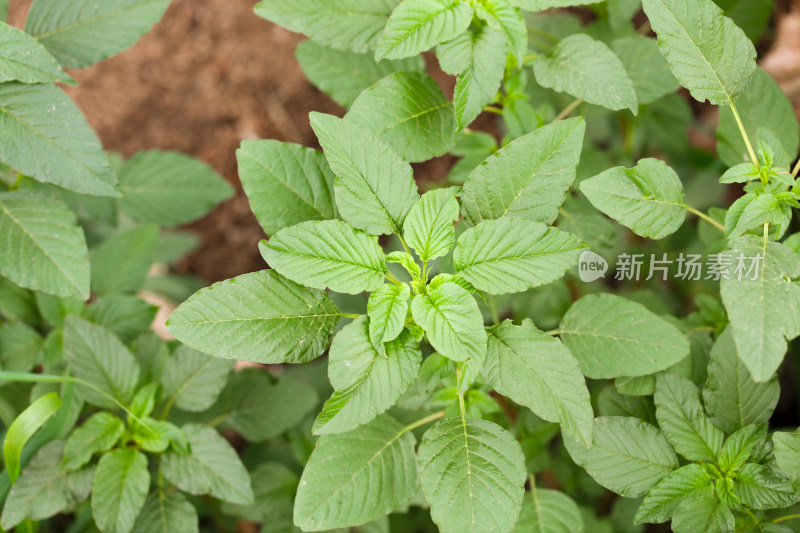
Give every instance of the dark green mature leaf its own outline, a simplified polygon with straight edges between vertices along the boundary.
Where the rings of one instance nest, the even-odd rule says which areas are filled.
[[[374,347],[381,353],[385,352],[383,343],[392,341],[398,337],[403,330],[408,311],[408,300],[410,296],[410,287],[406,284],[397,285],[385,284],[370,294],[367,308],[369,317],[369,337]]]
[[[26,33],[3,22],[0,16],[0,46],[3,50],[3,55],[0,59],[0,82],[15,81],[26,83],[71,82],[72,78],[64,73],[53,56],[40,44],[32,37]]]
[[[139,222],[156,224],[167,227],[185,224],[201,217],[209,212],[219,203],[233,196],[233,188],[211,167],[199,160],[174,152],[149,151],[138,153],[123,166],[119,174],[120,186],[125,195],[119,200],[121,210]]]
[[[636,497],[644,495],[657,483],[678,467],[678,460],[669,444],[657,428],[638,419],[626,417],[600,417],[595,419],[592,447],[586,448],[570,439],[565,439],[565,444],[573,460],[582,467],[601,485],[625,497]]]
[[[337,220],[323,221],[309,221],[281,230],[267,242],[262,241],[260,248],[263,257],[271,267],[286,278],[311,288],[322,289],[328,288],[336,292],[354,294],[375,290],[381,286],[388,271],[384,259],[384,255],[376,237],[355,229],[347,223]]]
[[[72,0],[65,2],[58,0],[34,0],[27,17],[25,30],[50,50],[63,66],[70,68],[86,67],[112,56],[132,46],[160,19],[171,0],[106,0],[99,2],[92,0]]]
[[[737,474],[734,485],[734,490],[744,504],[752,509],[762,510],[787,507],[797,502],[799,498],[795,493],[789,479],[764,465],[751,463],[743,466]]]
[[[198,424],[189,424],[182,428],[189,442],[191,453],[186,455],[173,451],[166,452],[161,461],[161,465],[165,478],[183,491],[194,495],[207,494],[227,502],[243,504],[248,504],[254,501],[249,476],[233,447],[211,427]]]
[[[405,222],[404,231],[404,236],[407,243],[417,254],[421,260],[425,262],[446,255],[453,247],[455,243],[455,230],[453,223],[459,219],[459,206],[455,196],[456,192],[455,188],[435,189],[424,194],[421,198],[409,212]]]
[[[611,47],[620,59],[634,86],[639,104],[644,105],[655,102],[661,98],[678,90],[680,85],[671,72],[666,61],[659,51],[656,39],[640,36],[632,36],[613,40]]]
[[[199,522],[197,512],[192,504],[180,492],[171,492],[153,491],[147,498],[133,527],[133,533],[197,533],[199,529]]]
[[[0,273],[18,285],[60,296],[75,296],[86,300],[89,295],[89,265],[85,237],[72,212],[60,201],[46,194],[33,191],[13,191],[0,194],[0,232],[3,236],[5,245],[0,250]]]
[[[337,176],[334,185],[336,202],[343,218],[355,227],[376,235],[400,233],[406,215],[419,198],[411,167],[387,144],[376,134],[364,127],[343,119],[318,113],[311,113],[311,124],[323,148],[331,168]]]
[[[274,438],[300,423],[317,405],[318,399],[316,391],[308,385],[289,379],[282,379],[276,382],[265,371],[256,369],[245,369],[236,374],[221,394],[218,404],[221,413],[218,417],[251,442],[259,442]],[[217,414],[216,408],[212,413]]]
[[[695,464],[689,464],[672,472],[650,489],[638,509],[635,519],[635,523],[660,523],[669,521],[677,508],[684,500],[709,497],[714,497],[714,486],[707,472],[702,466]]]
[[[303,287],[280,276],[277,272],[265,270],[218,283],[200,291],[183,303],[171,316],[167,323],[167,330],[189,346],[218,357],[266,363],[290,362],[294,363],[307,362],[317,358],[327,349],[333,331],[341,314],[325,293]]]
[[[771,242],[765,246],[760,238],[753,236],[746,236],[729,241],[731,260],[730,279],[721,279],[721,296],[730,320],[733,338],[740,358],[750,372],[754,381],[759,382],[769,381],[783,360],[786,349],[786,342],[800,335],[800,287],[788,280],[800,276],[800,257],[790,249],[782,244]],[[760,266],[756,279],[746,273],[749,259],[761,256]],[[740,281],[735,273],[740,254],[745,260],[745,270]],[[775,309],[781,309],[781,313],[775,313]]]
[[[131,295],[114,294],[97,298],[86,310],[86,319],[109,330],[126,343],[132,341],[135,337],[148,330],[155,318],[158,308],[139,298]]]
[[[699,101],[709,100],[713,105],[728,105],[745,90],[756,69],[756,52],[754,46],[741,29],[736,26],[733,21],[724,16],[722,10],[710,0],[643,0],[643,7],[659,39],[659,47],[677,80],[689,90],[692,96]]]
[[[254,522],[263,522],[262,532],[279,533],[287,531],[297,531],[293,528],[292,513],[294,498],[299,482],[299,476],[280,462],[267,462],[259,465],[251,474],[251,479],[254,495],[254,503],[249,505],[232,504],[225,502],[221,507],[223,512],[231,516]]]
[[[385,415],[375,419],[369,424],[348,433],[322,436],[307,463],[301,478],[294,507],[294,524],[306,531],[320,531],[334,528],[361,525],[377,519],[407,503],[418,491],[418,476],[414,453],[415,439],[412,433],[391,417]]]
[[[92,271],[91,287],[93,291],[100,294],[119,293],[134,293],[142,287],[154,258],[158,241],[158,227],[152,224],[147,224],[132,228],[116,235],[95,248],[92,249],[90,258]]]
[[[393,406],[415,381],[418,375],[422,357],[417,341],[408,330],[394,340],[384,344],[385,354],[381,354],[371,342],[367,317],[361,317],[343,328],[334,339],[329,352],[328,376],[335,392],[325,404],[314,425],[313,430],[315,434],[345,433],[367,423]]]
[[[482,360],[486,355],[487,336],[483,326],[483,318],[475,300],[466,289],[452,282],[447,282],[435,288],[428,290],[428,294],[419,294],[413,299],[411,307],[414,320],[425,332],[431,345],[440,353],[452,360],[461,362],[474,358]]]
[[[706,415],[700,402],[699,392],[694,384],[690,380],[672,373],[662,373],[657,376],[655,393],[656,415],[660,428],[669,442],[678,453],[690,461],[715,462],[723,445],[724,437],[722,430],[713,425]]]
[[[602,42],[596,41],[586,34],[577,34],[566,38],[546,54],[539,56],[533,64],[536,81],[542,86],[560,92],[565,92],[575,97],[612,110],[630,109],[635,116],[638,112],[638,101],[634,85],[619,58]]]
[[[60,468],[69,471],[77,470],[89,462],[95,453],[102,453],[110,450],[124,433],[125,425],[122,420],[109,412],[100,412],[91,416],[78,428],[73,431],[64,446],[63,459],[60,464]]]
[[[185,411],[198,412],[204,411],[214,403],[227,382],[228,375],[233,366],[233,362],[228,360],[214,358],[190,347],[181,345],[175,351],[165,364],[161,380],[163,395],[169,403]]]
[[[83,501],[89,496],[92,486],[93,468],[68,473],[58,470],[64,443],[60,441],[52,441],[41,448],[23,471],[21,476],[8,493],[0,520],[0,526],[9,531],[25,519],[34,520],[43,520],[64,511],[70,510]]]
[[[638,235],[655,239],[660,239],[677,231],[684,221],[686,214],[683,186],[676,172],[664,162],[656,159],[648,158],[639,161],[635,168],[616,167],[581,182],[580,189],[597,208],[634,231]]]
[[[797,120],[791,103],[775,80],[762,69],[758,68],[746,90],[736,98],[735,103],[746,132],[753,143],[756,139],[759,128],[767,128],[777,135],[780,145],[791,157],[795,155],[800,147],[800,133]],[[719,156],[727,165],[733,166],[750,159],[747,153],[747,149],[731,109],[726,106],[719,110],[719,125],[717,129],[717,148]]]
[[[772,437],[776,462],[783,472],[788,475],[796,492],[800,489],[800,432],[791,433],[785,432],[775,432]]]
[[[376,134],[406,160],[412,162],[424,161],[445,154],[455,142],[456,123],[452,104],[445,96],[434,80],[424,73],[410,72],[396,72],[380,80],[358,96],[345,117],[347,121],[363,126]]]
[[[3,370],[21,372],[28,372],[38,363],[43,345],[43,339],[35,329],[23,323],[8,322],[0,325],[0,366]]]
[[[711,357],[708,368],[708,379],[703,389],[703,398],[705,407],[713,422],[728,433],[749,425],[768,421],[776,407],[780,394],[780,387],[775,374],[766,382],[755,382],[747,368],[738,355],[732,334],[732,330],[729,326],[718,338],[711,351]]]
[[[514,141],[488,158],[471,173],[465,182],[461,201],[464,220],[471,226],[483,221],[508,216],[520,217],[548,224],[552,223],[557,217],[558,209],[564,201],[567,191],[574,180],[583,142],[585,123],[580,117],[554,123],[543,127]]]
[[[577,359],[584,374],[588,377],[600,379],[630,376],[643,376],[664,370],[685,358],[689,351],[689,343],[680,331],[668,322],[649,311],[642,305],[611,294],[587,295],[573,304],[561,322],[560,337]]]
[[[372,54],[361,54],[329,48],[312,41],[304,41],[297,46],[295,55],[308,79],[340,105],[345,108],[349,108],[359,95],[381,79],[395,72],[425,72],[425,64],[421,56],[417,56],[399,60],[386,60],[376,63]]]
[[[708,533],[733,533],[735,525],[735,519],[730,509],[716,497],[710,496],[706,497],[686,499],[679,505],[674,514],[672,524],[673,533],[693,533],[701,531]]]
[[[772,0],[713,0],[717,5],[724,10],[726,16],[731,18],[747,35],[754,43],[758,42],[760,37],[765,29],[771,18],[775,4]]]
[[[522,450],[511,434],[496,424],[483,420],[463,420],[459,418],[448,418],[437,423],[424,434],[418,452],[421,486],[431,507],[431,515],[442,533],[473,533],[493,531],[511,531],[517,521],[523,498],[526,473]]]
[[[567,348],[558,339],[539,330],[527,319],[518,327],[508,320],[488,330],[488,352],[483,370],[486,380],[496,391],[517,403],[526,406],[543,419],[561,424],[567,434],[587,446],[592,442],[593,413],[589,398],[589,393],[577,362]]]
[[[256,14],[292,31],[305,34],[312,40],[333,48],[361,53],[374,49],[380,39],[390,15],[401,0],[371,0],[367,2],[360,0],[298,0],[291,2],[280,0],[264,0],[255,6]]]
[[[316,150],[289,143],[282,143],[271,140],[244,141],[236,153],[242,185],[249,200],[252,211],[267,234],[272,235],[285,227],[311,220],[325,220],[337,217],[333,193],[334,176],[323,154]]]
[[[503,79],[507,49],[501,32],[488,26],[484,26],[477,30],[465,33],[438,47],[437,56],[443,69],[448,73],[459,76],[454,95],[454,103],[457,125],[460,130],[467,126],[495,99]]]
[[[588,244],[572,234],[529,220],[521,220],[513,217],[485,221],[467,230],[460,236],[453,255],[454,266],[457,274],[465,279],[478,289],[493,294],[515,293],[549,283],[563,276],[567,270],[576,265],[581,251],[587,248]]]
[[[534,486],[531,490],[531,498],[524,498],[518,521],[513,533],[580,533],[584,531],[584,523],[579,509],[576,503],[566,494],[557,490],[543,489]]]
[[[127,533],[131,531],[147,496],[150,480],[146,456],[139,451],[129,448],[123,448],[110,452],[102,457],[95,472],[92,490],[92,515],[99,529],[105,533]]]
[[[377,47],[375,57],[377,61],[384,59],[397,59],[413,56],[425,51],[440,43],[449,41],[465,31],[471,22],[473,12],[469,3],[458,0],[404,0],[394,11],[388,21],[383,35]]]
[[[64,351],[71,370],[76,377],[93,385],[125,404],[132,398],[138,380],[140,369],[134,357],[117,337],[104,328],[92,324],[71,314],[65,319],[64,334]],[[89,387],[79,386],[80,391],[87,401],[97,406],[112,409],[118,407],[110,398]]]

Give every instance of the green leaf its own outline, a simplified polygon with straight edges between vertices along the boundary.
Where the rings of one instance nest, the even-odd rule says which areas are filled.
[[[92,271],[91,287],[93,291],[100,294],[119,293],[134,293],[142,287],[154,258],[158,240],[158,227],[152,224],[137,226],[118,234],[92,249],[90,258]]]
[[[567,7],[592,4],[599,2],[603,0],[511,0],[511,3],[520,7],[525,10],[536,12],[559,7]]]
[[[283,0],[265,0],[254,6],[256,14],[292,31],[305,34],[313,41],[338,49],[362,53],[372,50],[376,47],[391,13],[398,4],[400,0],[372,0],[368,2],[361,0],[298,0],[288,3]]]
[[[659,39],[658,44],[673,73],[680,83],[689,90],[692,96],[699,101],[709,100],[713,105],[728,105],[745,90],[756,69],[756,51],[751,41],[711,0],[643,0],[643,7]]]
[[[73,82],[72,78],[63,72],[54,57],[40,44],[32,37],[26,33],[3,22],[4,18],[0,16],[0,46],[3,50],[3,55],[0,59],[0,82],[15,81],[26,83]]]
[[[738,237],[752,229],[758,228],[766,222],[783,229],[779,230],[782,234],[788,224],[787,215],[791,213],[790,209],[771,193],[765,193],[757,195],[748,194],[738,199],[728,211],[725,221],[725,237]]]
[[[746,132],[751,140],[756,140],[759,128],[767,128],[777,135],[782,148],[791,155],[797,154],[800,143],[800,135],[797,118],[794,114],[792,105],[779,85],[763,69],[758,68],[750,83],[742,94],[736,98],[735,103]],[[719,109],[719,124],[717,130],[717,148],[720,158],[730,167],[750,159],[747,153],[747,149],[731,109],[727,106]]]
[[[634,86],[639,104],[644,105],[653,103],[666,96],[675,92],[681,87],[671,72],[666,61],[659,51],[656,39],[640,36],[632,36],[616,39],[611,43],[611,48],[621,61]]]
[[[175,152],[148,151],[138,153],[125,164],[119,174],[119,183],[125,195],[119,200],[121,210],[136,220],[143,223],[154,223],[164,227],[182,225],[202,217],[209,212],[219,203],[233,196],[234,190],[213,168],[198,160]]]
[[[455,361],[465,361],[473,357],[483,359],[486,353],[487,336],[483,326],[483,318],[475,300],[465,289],[453,282],[447,282],[434,289],[429,289],[427,294],[419,294],[413,299],[411,307],[414,320],[426,333],[429,341],[434,348],[443,355]]]
[[[26,444],[31,438],[52,416],[62,405],[61,399],[57,393],[53,392],[40,397],[21,412],[7,428],[3,441],[3,459],[12,484],[16,483],[20,473],[20,457]]]
[[[329,48],[312,41],[303,41],[296,47],[295,55],[307,78],[342,107],[349,108],[360,94],[383,78],[395,72],[425,72],[425,65],[422,57],[418,56],[400,60],[386,60],[376,63],[372,54],[361,54]]]
[[[636,167],[629,169],[617,167],[581,182],[580,189],[596,208],[631,229],[638,235],[655,239],[661,239],[675,232],[681,227],[686,215],[683,187],[679,177],[665,162],[656,159],[649,158],[640,160]]]
[[[179,492],[159,492],[153,492],[148,496],[132,530],[135,533],[171,533],[175,532],[188,533],[197,533],[199,529],[199,522],[197,512],[192,504]]]
[[[771,18],[775,4],[772,0],[714,0],[714,2],[724,10],[725,14],[733,20],[747,35],[754,43],[758,42],[760,37],[765,29]]]
[[[131,531],[147,496],[150,480],[146,456],[133,449],[125,448],[112,451],[102,457],[95,473],[92,490],[92,515],[99,529],[105,533],[126,533]]]
[[[703,398],[705,407],[713,422],[728,433],[749,425],[767,422],[775,409],[780,395],[780,388],[776,374],[772,375],[769,380],[761,383],[755,382],[747,368],[738,355],[732,334],[732,330],[729,326],[718,338],[711,351],[708,369],[708,379],[703,389]]]
[[[96,324],[104,327],[113,333],[124,342],[130,342],[137,336],[149,329],[157,314],[158,308],[135,296],[119,294],[114,294],[97,298],[86,310],[86,318]]]
[[[636,514],[635,523],[662,523],[671,519],[674,512],[683,501],[687,500],[714,496],[714,486],[707,472],[702,466],[695,464],[690,464],[675,470],[651,488],[640,505]]]
[[[715,496],[687,499],[680,504],[674,514],[672,525],[673,533],[693,533],[701,531],[708,533],[733,533],[735,526],[735,519],[728,506],[721,502]]]
[[[661,373],[657,377],[654,399],[656,406],[656,416],[659,426],[667,439],[676,451],[690,461],[707,462],[711,463],[715,462],[722,448],[724,437],[723,431],[713,425],[706,415],[700,402],[699,392],[694,384],[686,378],[670,373]]]
[[[755,425],[748,425],[734,432],[725,442],[719,455],[717,463],[722,472],[734,474],[745,464],[750,457],[755,446],[765,441],[765,426]]]
[[[316,391],[308,385],[289,379],[281,379],[275,383],[266,371],[258,369],[246,369],[237,373],[222,392],[218,404],[222,412],[219,417],[250,442],[259,442],[274,438],[299,424],[318,404],[318,397]],[[217,414],[216,408],[212,413]]]
[[[74,296],[89,299],[89,264],[85,238],[72,212],[60,201],[46,194],[34,191],[13,191],[0,194],[0,231],[6,244],[0,252],[0,274],[20,286],[61,296]]]
[[[497,392],[530,409],[543,419],[561,424],[567,434],[587,446],[592,442],[591,435],[594,417],[586,384],[575,359],[566,347],[558,339],[539,330],[527,319],[519,327],[507,320],[499,325],[488,330],[488,352],[483,371],[487,381]]]
[[[363,126],[376,134],[406,160],[412,162],[422,162],[445,153],[454,145],[456,125],[453,106],[433,79],[423,73],[411,72],[396,72],[380,80],[357,97],[345,118],[349,122]]]
[[[796,492],[800,489],[800,433],[776,432],[772,436],[775,458],[778,465],[789,477]]]
[[[51,51],[63,66],[70,68],[86,67],[112,56],[132,46],[160,19],[171,0],[106,0],[99,2],[92,0],[71,0],[66,3],[60,0],[34,0],[27,17],[25,30]]]
[[[126,405],[133,396],[140,372],[139,366],[130,351],[109,331],[75,316],[68,316],[65,320],[64,335],[64,349],[67,360],[74,376],[100,389]],[[118,407],[110,398],[98,391],[85,386],[79,386],[79,390],[88,402],[100,407],[111,409]]]
[[[744,274],[740,281],[735,274],[720,282],[722,299],[730,320],[733,338],[740,358],[750,372],[754,381],[759,382],[769,381],[782,362],[786,349],[786,342],[800,335],[800,287],[788,280],[800,276],[800,257],[784,245],[771,242],[765,246],[760,238],[753,236],[746,236],[729,241],[732,269],[736,266],[740,255],[745,258],[761,257],[761,264],[756,280]],[[781,313],[775,313],[775,309],[781,309]]]
[[[325,220],[335,218],[337,214],[333,194],[334,176],[321,152],[295,144],[266,140],[244,141],[236,153],[241,181],[253,212],[266,233],[272,235],[286,227],[310,220]]]
[[[311,124],[322,145],[331,168],[337,176],[334,185],[336,202],[343,218],[355,227],[376,235],[400,233],[406,215],[419,198],[411,167],[399,155],[374,133],[360,125],[329,115],[311,113]]]
[[[455,230],[453,223],[459,219],[459,206],[455,196],[456,190],[451,188],[433,190],[423,195],[409,212],[404,225],[404,236],[407,243],[417,254],[421,260],[425,262],[446,255],[453,247],[455,243]]]
[[[583,297],[572,305],[561,322],[560,333],[561,339],[577,359],[583,372],[587,377],[599,379],[642,376],[662,371],[684,359],[689,354],[689,343],[680,331],[668,322],[649,311],[642,305],[612,294],[597,294]]]
[[[669,444],[657,428],[638,419],[626,417],[600,417],[595,419],[592,447],[586,448],[570,439],[565,439],[565,444],[570,455],[577,464],[585,469],[593,479],[603,486],[625,497],[638,497],[644,495],[657,483],[678,467],[678,460]]]
[[[425,51],[440,43],[448,41],[456,37],[467,29],[472,19],[473,12],[470,3],[459,0],[404,0],[393,12],[387,23],[383,36],[378,44],[375,56],[376,62],[385,59],[397,59],[413,56]]]
[[[277,272],[266,270],[220,282],[198,292],[178,307],[166,323],[168,331],[189,346],[218,357],[264,363],[289,362],[293,363],[308,362],[320,356],[327,349],[333,331],[341,315],[326,293],[305,288],[280,276]]]
[[[493,102],[500,88],[505,69],[506,45],[501,32],[488,26],[484,26],[479,29],[465,33],[438,47],[437,52],[441,67],[448,73],[459,76],[455,89],[454,101],[457,126],[460,131],[474,121],[483,111],[485,106]]]
[[[242,519],[254,522],[264,522],[264,527],[271,527],[263,532],[280,533],[287,531],[295,532],[292,521],[292,517],[294,498],[299,481],[298,475],[281,463],[273,462],[261,463],[251,474],[251,478],[254,494],[254,503],[250,505],[223,503],[221,507],[223,513]]]
[[[533,65],[536,81],[542,86],[560,92],[565,92],[576,98],[613,110],[630,109],[635,116],[638,112],[638,101],[634,85],[619,58],[602,42],[596,41],[586,34],[575,34],[564,39],[546,54],[538,56]]]
[[[797,502],[799,498],[795,493],[789,479],[764,465],[751,463],[745,465],[739,470],[734,483],[734,491],[739,497],[744,505],[752,509],[762,510],[787,507]]]
[[[515,140],[488,158],[471,173],[464,184],[461,201],[464,220],[470,225],[475,225],[481,221],[508,216],[520,217],[548,224],[552,223],[558,215],[558,209],[564,201],[567,191],[574,180],[583,142],[585,123],[580,117],[550,124]]]
[[[9,322],[0,325],[0,364],[4,370],[10,371],[27,372],[34,368],[40,358],[40,353],[43,347],[43,340],[36,330],[23,323]]]
[[[294,507],[294,524],[306,531],[318,531],[364,524],[377,519],[404,505],[418,492],[418,476],[414,453],[415,439],[412,433],[391,417],[384,415],[349,433],[321,436],[305,467],[299,486]]]
[[[263,257],[271,267],[284,277],[308,287],[319,289],[330,289],[336,292],[352,294],[376,290],[383,282],[388,270],[384,261],[384,255],[376,237],[355,229],[347,223],[338,220],[305,222],[279,231],[267,242],[262,241],[260,248]]]
[[[201,412],[209,408],[217,399],[227,381],[228,375],[233,366],[232,361],[212,357],[194,349],[182,345],[178,347],[165,364],[161,380],[163,395],[171,404],[183,410],[193,412]]]
[[[475,15],[487,22],[489,27],[502,33],[505,38],[508,50],[514,57],[516,61],[516,66],[522,66],[528,49],[527,27],[520,11],[507,0],[480,0],[475,3]]]
[[[584,529],[584,523],[579,509],[576,503],[566,494],[557,490],[543,489],[534,486],[531,490],[531,497],[524,498],[518,521],[513,533],[582,533]]]
[[[372,293],[369,298],[367,307],[369,318],[369,338],[372,344],[380,353],[384,353],[383,343],[390,342],[397,338],[403,330],[408,311],[408,300],[410,296],[410,287],[406,284],[396,285],[384,284]]]
[[[198,424],[189,424],[182,428],[189,442],[191,453],[186,455],[173,451],[168,452],[162,457],[161,465],[165,478],[186,493],[198,495],[207,494],[224,501],[233,503],[248,504],[254,501],[249,476],[233,447],[211,427]]]
[[[466,532],[511,531],[517,520],[523,499],[526,472],[523,453],[519,445],[507,431],[492,422],[481,420],[464,420],[460,418],[448,418],[437,423],[425,433],[418,451],[418,461],[422,488],[431,507],[431,516],[442,533]]]
[[[560,278],[571,268],[577,265],[579,254],[589,246],[576,236],[538,222],[511,217],[484,221],[464,232],[459,238],[453,254],[453,260],[456,273],[478,289],[493,294],[500,294],[521,292],[533,287],[547,284]]]
[[[44,520],[64,511],[71,510],[86,499],[90,494],[94,469],[86,469],[69,473],[63,472],[58,469],[62,454],[63,441],[53,441],[46,444],[37,452],[7,496],[0,521],[3,528],[10,531],[24,520]]]
[[[99,412],[89,417],[80,427],[75,429],[69,437],[64,447],[63,459],[60,464],[60,468],[66,471],[74,471],[80,469],[89,462],[94,454],[108,451],[115,445],[125,431],[125,424],[116,416],[108,412]]]
[[[326,403],[314,424],[313,433],[318,434],[344,433],[367,423],[393,406],[415,381],[419,373],[422,357],[416,339],[407,331],[394,340],[384,344],[385,355],[376,350],[370,339],[367,317],[361,317],[343,328],[334,339],[329,354],[328,376],[335,392]]]

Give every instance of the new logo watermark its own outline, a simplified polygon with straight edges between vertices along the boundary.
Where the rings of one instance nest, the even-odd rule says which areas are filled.
[[[603,257],[591,251],[583,251],[579,258],[578,270],[580,279],[584,282],[591,282],[604,277],[608,269],[608,263]]]

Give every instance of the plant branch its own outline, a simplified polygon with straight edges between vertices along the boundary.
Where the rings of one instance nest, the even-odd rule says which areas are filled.
[[[494,325],[500,325],[500,320],[494,300],[492,294],[486,294],[486,299],[492,319]]]
[[[429,423],[442,418],[446,412],[443,410],[438,412],[437,412],[416,421],[404,427],[403,432],[408,432]]]
[[[684,204],[683,206],[686,210],[702,219],[718,229],[724,232],[725,230],[724,226],[706,214],[688,205]]]
[[[792,177],[797,179],[798,173],[800,173],[800,161],[799,159],[793,170],[792,171]]]
[[[747,147],[749,155],[752,161],[756,168],[760,168],[760,164],[756,156],[748,135],[739,114],[734,102],[731,99],[730,104],[731,110],[733,114],[743,139]]]
[[[571,103],[559,113],[553,121],[553,122],[557,122],[567,117],[573,111],[585,101],[579,98],[575,100]]]

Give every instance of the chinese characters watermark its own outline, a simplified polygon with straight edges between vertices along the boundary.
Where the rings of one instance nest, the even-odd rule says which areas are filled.
[[[666,253],[656,254],[619,254],[613,272],[613,278],[619,281],[660,280],[665,281],[670,278],[686,281],[757,280],[762,267],[763,258],[761,254],[746,256],[741,253],[734,255],[730,252],[705,255],[682,253],[672,257]],[[604,277],[609,270],[608,261],[594,252],[586,251],[580,255],[578,271],[580,279],[585,282],[590,282]]]

